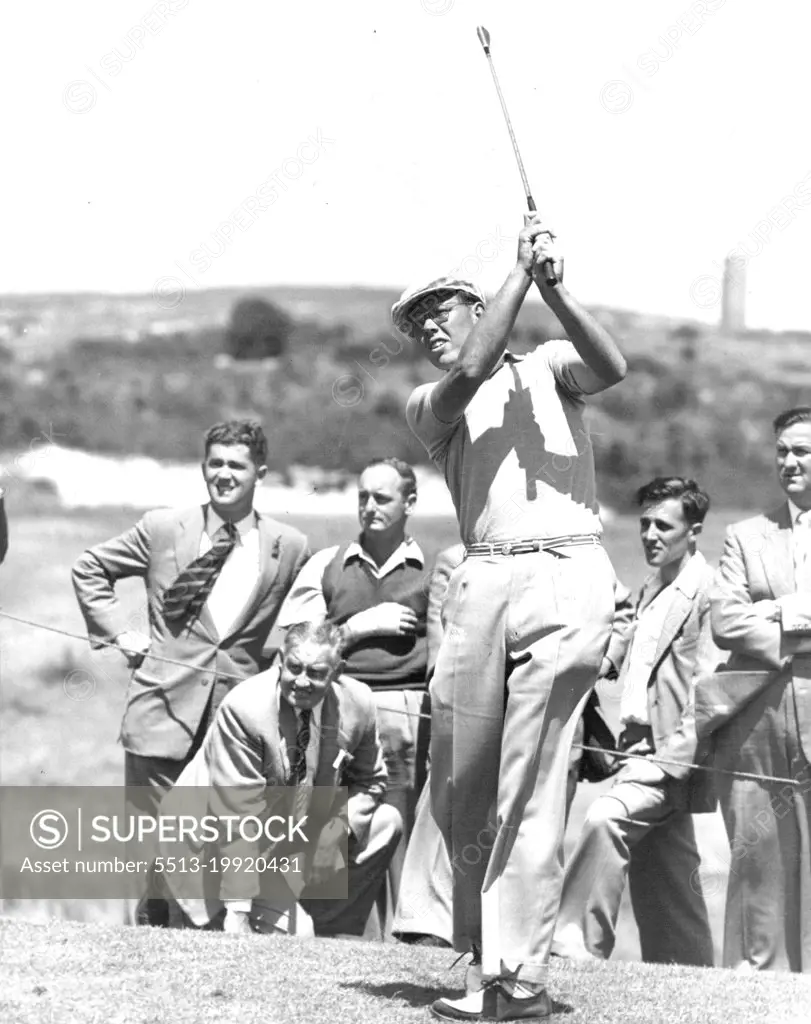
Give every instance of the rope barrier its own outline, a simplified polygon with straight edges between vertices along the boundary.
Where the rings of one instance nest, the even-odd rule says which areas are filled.
[[[219,678],[241,682],[246,677],[222,672],[215,668],[210,668],[191,666],[184,662],[164,656],[146,652],[143,657],[148,657],[156,661],[182,668],[192,668],[198,672],[214,675]],[[19,623],[84,642],[88,641],[89,637],[56,627],[14,615],[0,608],[0,616]],[[102,647],[112,648],[122,653],[127,651],[114,641],[107,641],[93,638],[93,644]]]
[[[698,764],[690,764],[691,770],[715,773],[721,775],[753,781],[794,786],[801,786],[800,780],[720,768],[714,766]],[[606,757],[628,760],[641,760],[663,766],[685,767],[684,763],[651,755],[637,754],[620,751],[608,751],[603,748],[575,743],[571,746],[584,752],[598,753]],[[0,608],[0,617],[82,642],[87,642],[87,637],[70,631],[11,614]],[[215,668],[191,666],[184,662],[164,656],[146,652],[145,656],[159,662],[183,668],[192,668],[196,672],[211,674],[219,678],[240,682],[244,681],[244,677],[222,672]],[[379,710],[428,721],[432,721],[432,716],[428,714],[378,705]],[[93,643],[99,646],[112,648],[123,653],[124,649],[114,641],[99,640],[94,638]],[[470,717],[491,718],[468,710],[459,710],[458,714]]]

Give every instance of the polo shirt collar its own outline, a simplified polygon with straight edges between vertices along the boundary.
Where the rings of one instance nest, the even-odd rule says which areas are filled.
[[[495,376],[500,370],[506,366],[519,363],[525,358],[524,354],[517,354],[506,349],[493,368],[488,376],[488,380]]]
[[[382,566],[378,567],[373,558],[365,550],[358,539],[347,546],[343,560],[344,567],[351,559],[358,559],[367,563],[380,579],[402,564],[411,562],[424,569],[425,562],[424,555],[416,541],[408,536],[390,556]]]

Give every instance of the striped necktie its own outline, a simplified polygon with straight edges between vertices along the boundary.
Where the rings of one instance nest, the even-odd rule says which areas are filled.
[[[163,599],[163,617],[171,623],[186,620],[190,623],[195,621],[199,616],[227,559],[234,547],[239,533],[234,523],[226,522],[215,534],[213,546],[207,553],[197,558],[186,567],[166,590]]]
[[[300,786],[305,782],[307,770],[306,755],[310,741],[310,726],[312,713],[311,709],[304,709],[299,712],[298,717],[299,724],[296,739],[296,745],[294,755],[291,761],[291,775],[290,784],[294,786]]]

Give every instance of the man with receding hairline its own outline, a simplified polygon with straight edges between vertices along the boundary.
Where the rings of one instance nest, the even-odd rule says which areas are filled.
[[[718,646],[730,652],[728,671],[715,677],[723,686],[722,697],[706,720],[707,731],[714,731],[717,767],[795,780],[795,787],[721,775],[717,781],[721,808],[730,842],[730,860],[724,936],[724,966],[740,970],[811,971],[811,405],[782,411],[774,420],[776,470],[786,500],[772,511],[729,526],[712,596],[712,626]]]
[[[393,908],[398,896],[405,850],[411,833],[419,791],[425,778],[429,723],[420,719],[428,710],[426,691],[427,662],[426,621],[428,601],[424,556],[418,544],[406,532],[417,498],[417,482],[412,466],[394,456],[371,460],[358,476],[359,535],[344,545],[335,545],[316,553],[298,576],[279,615],[279,628],[300,621],[330,621],[343,629],[346,673],[371,687],[378,709],[378,723],[388,776],[386,802],[397,808],[404,822],[403,840],[388,869]]]
[[[344,674],[341,631],[330,622],[291,625],[284,639],[281,656],[270,669],[238,685],[223,701],[203,744],[167,799],[170,809],[202,793],[222,811],[266,820],[269,794],[281,787],[295,787],[295,793],[284,793],[282,808],[294,806],[297,820],[305,815],[322,829],[300,846],[299,872],[227,872],[224,868],[214,891],[205,873],[166,878],[188,922],[203,928],[225,911],[222,930],[239,935],[256,931],[323,935],[360,935],[401,834],[401,821],[397,810],[382,803],[386,785],[386,772],[377,731],[374,699],[366,686]],[[341,855],[341,840],[347,840],[348,898],[329,899],[330,852]],[[244,845],[221,845],[216,855],[224,860],[234,854],[274,858],[274,848],[266,836]],[[347,788],[346,823],[340,817],[339,785]],[[182,790],[193,787],[189,798]]]

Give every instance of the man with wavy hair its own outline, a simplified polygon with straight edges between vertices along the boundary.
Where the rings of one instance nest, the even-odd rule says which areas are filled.
[[[714,573],[696,546],[711,499],[693,480],[671,477],[655,479],[637,491],[642,545],[646,561],[653,571],[642,587],[618,681],[621,692],[619,749],[638,756],[625,762],[611,789],[597,798],[588,811],[580,837],[567,865],[553,953],[575,959],[607,959],[614,949],[616,924],[627,876],[629,883],[643,961],[713,966],[713,943],[698,871],[700,861],[691,813],[714,811],[716,802],[708,772],[694,770],[693,765],[708,758],[709,748],[699,749],[694,714],[696,690],[713,672],[722,656],[712,641],[709,595]]]
[[[222,699],[236,683],[261,671],[267,637],[289,588],[309,555],[305,535],[254,509],[254,491],[267,472],[267,442],[260,424],[245,419],[214,424],[205,435],[202,471],[209,498],[205,504],[183,509],[150,510],[131,530],[85,551],[73,566],[73,583],[93,647],[111,641],[122,650],[132,671],[121,732],[125,755],[125,782],[142,813],[153,814],[164,792],[172,786],[198,749]],[[135,576],[144,580],[147,595],[149,634],[137,628],[127,618],[114,590],[118,581]],[[138,910],[140,924],[168,924],[166,904],[156,900]]]

